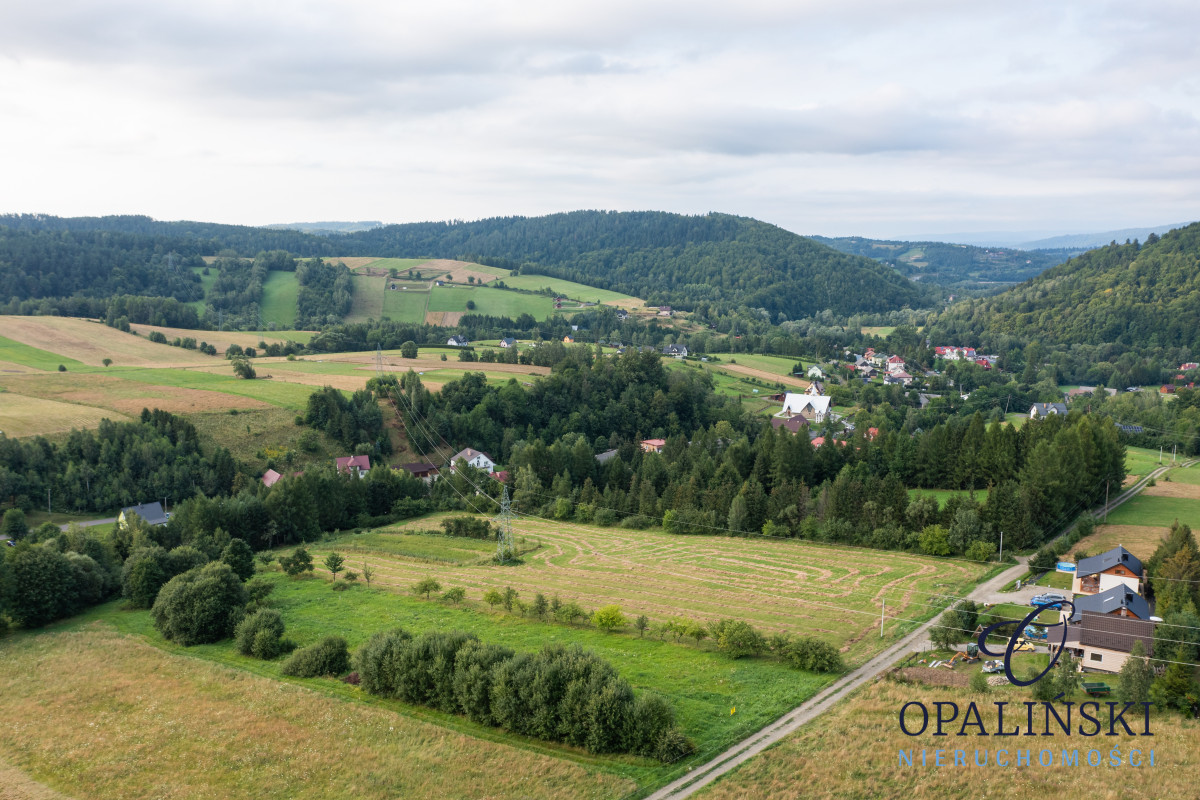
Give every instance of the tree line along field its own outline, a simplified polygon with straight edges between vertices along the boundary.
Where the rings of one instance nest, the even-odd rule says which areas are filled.
[[[680,617],[705,623],[728,617],[745,620],[765,631],[817,636],[838,646],[851,663],[880,650],[879,625],[881,607],[886,600],[887,629],[897,633],[934,614],[938,595],[960,596],[986,571],[983,564],[790,540],[674,535],[655,530],[641,531],[521,518],[513,531],[539,547],[518,567],[502,568],[423,561],[402,556],[382,546],[389,534],[399,536],[416,531],[437,530],[442,515],[415,520],[376,532],[369,544],[356,535],[312,547],[317,560],[336,550],[373,566],[380,586],[402,592],[429,574],[445,585],[464,586],[469,599],[478,601],[487,590],[511,586],[529,600],[538,592],[593,608],[615,603],[634,616],[643,614],[658,622]]]

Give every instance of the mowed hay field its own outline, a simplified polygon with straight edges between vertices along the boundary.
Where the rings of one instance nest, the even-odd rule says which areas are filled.
[[[122,421],[125,417],[104,409],[47,400],[4,391],[0,393],[0,432],[9,437],[17,437],[64,432],[74,428],[83,429],[96,428],[103,417]]]
[[[353,291],[351,311],[344,317],[344,322],[364,322],[370,319],[381,320],[384,302],[385,277],[356,274],[351,276]]]
[[[1097,526],[1094,533],[1078,542],[1069,550],[1069,556],[1078,553],[1090,556],[1105,552],[1119,545],[1123,546],[1138,558],[1144,561],[1150,558],[1161,542],[1165,541],[1170,527],[1159,526],[1102,524]]]
[[[8,391],[59,404],[71,404],[85,410],[72,412],[83,415],[97,409],[106,409],[122,415],[136,416],[143,408],[159,408],[175,413],[187,413],[216,410],[258,408],[267,405],[263,401],[250,397],[205,389],[157,384],[136,379],[140,378],[163,379],[171,370],[146,370],[114,372],[58,373],[1,377],[0,386]],[[41,420],[40,428],[29,433],[48,433],[60,429],[56,420],[47,415]],[[55,406],[60,411],[68,413],[66,409]]]
[[[260,342],[284,344],[289,340],[304,344],[312,338],[314,331],[287,330],[258,332],[254,331],[207,331],[137,324],[131,324],[130,327],[144,337],[152,331],[159,331],[170,340],[177,338],[193,338],[198,342],[203,341],[212,345],[222,354],[232,343],[244,347],[258,348]]]
[[[276,327],[287,329],[294,326],[298,310],[298,297],[299,285],[294,271],[270,271],[263,285],[263,295],[261,309],[263,324],[275,323]]]
[[[922,736],[910,737],[900,731],[898,713],[907,701],[924,702],[931,710],[933,701],[956,702],[961,710],[975,700],[988,732],[997,730],[996,693],[980,695],[961,688],[908,685],[885,680],[871,684],[827,713],[694,795],[703,800],[743,800],[750,797],[777,800],[818,800],[987,798],[991,800],[1026,800],[1055,797],[1094,798],[1105,800],[1153,800],[1196,797],[1195,771],[1200,765],[1200,721],[1183,719],[1177,714],[1154,714],[1151,719],[1152,737],[1096,737],[1068,736],[1053,726],[1054,735],[1001,739],[973,735],[957,736],[958,722],[946,728],[953,735],[932,737],[936,720]],[[1062,749],[1079,750],[1080,767],[1060,766]],[[1131,767],[1124,762],[1130,748],[1142,750],[1143,767]],[[899,751],[916,749],[914,766],[899,766]],[[1043,767],[1036,762],[1041,749],[1052,750],[1055,766]],[[1031,750],[1031,766],[1015,767],[1017,750]],[[1083,763],[1092,748],[1101,752],[1102,766],[1092,767]],[[1115,745],[1121,750],[1122,766],[1107,767],[1110,751]],[[988,752],[988,767],[976,767],[973,761],[976,748]],[[997,750],[1008,749],[1009,767],[996,766],[993,759]],[[968,766],[953,766],[955,748],[964,750]],[[945,749],[945,766],[934,766],[934,752]],[[928,751],[928,766],[920,766],[921,749]],[[1005,717],[1005,730],[1011,730],[1015,714]],[[1149,750],[1155,751],[1155,767],[1149,767]],[[1141,732],[1140,718],[1129,728]]]
[[[0,655],[6,667],[0,675],[0,758],[50,789],[81,798],[387,798],[616,798],[628,793],[633,781],[572,762],[459,733],[394,712],[161,650],[98,622],[71,630],[56,630],[0,640]],[[0,797],[14,797],[7,787],[0,787]]]
[[[378,584],[401,592],[430,573],[444,584],[465,586],[470,600],[479,600],[487,589],[511,586],[528,598],[539,592],[575,601],[590,609],[615,602],[629,615],[644,614],[657,622],[679,617],[705,622],[729,617],[743,619],[768,632],[787,632],[817,636],[839,646],[851,662],[861,660],[887,643],[878,636],[881,606],[886,599],[887,617],[898,618],[884,628],[894,631],[913,626],[907,619],[924,619],[936,612],[931,603],[934,594],[963,595],[984,571],[983,565],[900,553],[826,546],[808,542],[679,535],[544,521],[524,518],[514,525],[514,533],[543,546],[517,567],[434,565],[398,556],[372,542],[356,543],[357,536],[313,546],[318,563],[327,551],[340,550],[354,563],[366,560],[376,568]],[[379,530],[375,535],[437,529],[438,515]]]
[[[0,316],[0,330],[6,338],[92,366],[101,367],[104,358],[111,358],[116,365],[126,366],[195,365],[212,363],[212,358],[194,351],[151,342],[140,336],[135,336],[107,326],[99,322],[75,318]]]
[[[620,305],[626,307],[632,302],[641,305],[645,302],[628,295],[575,282],[543,275],[528,274],[502,278],[504,283],[509,288],[537,291],[548,288],[569,299],[600,304]]]

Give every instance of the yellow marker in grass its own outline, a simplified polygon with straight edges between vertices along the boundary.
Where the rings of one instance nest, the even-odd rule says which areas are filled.
[[[732,707],[730,711],[730,715],[734,715],[736,712],[736,707]]]

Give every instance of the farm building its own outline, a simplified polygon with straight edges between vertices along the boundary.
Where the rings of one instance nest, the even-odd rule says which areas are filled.
[[[1135,592],[1140,592],[1143,572],[1143,566],[1140,560],[1122,546],[1119,546],[1099,555],[1081,559],[1078,563],[1072,583],[1072,591],[1077,595],[1099,594],[1122,584]]]
[[[120,513],[117,520],[117,527],[122,528],[128,524],[127,520],[130,515],[136,515],[148,524],[154,526],[165,525],[171,516],[165,512],[160,501],[123,508]]]
[[[490,473],[494,471],[495,467],[495,462],[486,454],[471,448],[465,448],[454,455],[451,459],[451,471],[456,463],[463,461],[476,468],[484,470]]]

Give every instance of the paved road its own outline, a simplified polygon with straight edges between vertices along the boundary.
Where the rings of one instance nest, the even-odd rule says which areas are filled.
[[[775,722],[735,745],[708,762],[649,796],[648,800],[677,800],[691,794],[796,730],[809,721],[833,707],[839,700],[892,665],[897,659],[918,648],[919,644],[927,639],[928,630],[936,623],[936,616],[899,640],[858,668],[846,674],[817,694]],[[1028,568],[1025,559],[1020,559],[1020,563],[979,585],[968,597],[973,600],[993,593],[1006,584],[1024,575]]]
[[[921,647],[928,639],[928,633],[936,621],[936,617],[922,625],[856,669],[848,673],[776,721],[731,747],[702,766],[698,767],[649,796],[646,800],[679,800],[692,794],[795,731],[805,724],[833,707],[837,702],[890,666],[901,657]],[[967,597],[977,602],[1018,602],[1026,594],[1031,595],[1042,590],[1036,587],[1016,593],[999,593],[1000,588],[1026,574],[1028,558],[1022,557],[1017,565],[978,585]],[[1152,472],[1093,513],[1098,516],[1124,503],[1142,489],[1150,479],[1159,477],[1171,467],[1162,467]],[[1181,462],[1172,466],[1188,466],[1192,462]]]

